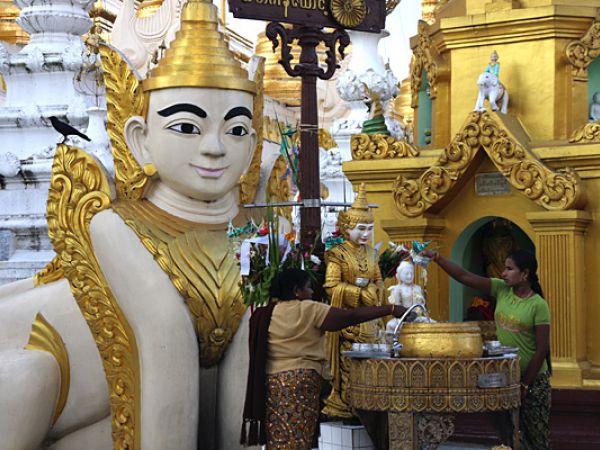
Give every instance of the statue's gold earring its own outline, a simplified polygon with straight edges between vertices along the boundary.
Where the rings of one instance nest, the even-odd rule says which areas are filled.
[[[151,178],[155,176],[157,172],[157,170],[154,164],[150,163],[146,163],[143,167],[143,172],[146,176]]]

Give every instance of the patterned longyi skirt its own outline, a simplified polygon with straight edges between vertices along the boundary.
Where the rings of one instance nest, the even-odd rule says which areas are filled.
[[[266,419],[267,450],[311,450],[319,413],[319,400],[323,380],[319,373],[312,369],[299,369],[267,375],[267,396]]]

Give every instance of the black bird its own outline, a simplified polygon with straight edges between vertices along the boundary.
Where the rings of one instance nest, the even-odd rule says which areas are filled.
[[[63,139],[61,142],[62,145],[66,140],[69,135],[74,135],[78,136],[87,141],[92,141],[87,136],[68,124],[59,120],[56,116],[50,116],[49,118],[53,128],[58,132],[63,135]]]

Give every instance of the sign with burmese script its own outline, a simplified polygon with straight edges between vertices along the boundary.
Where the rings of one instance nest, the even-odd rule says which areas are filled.
[[[320,27],[342,28],[370,32],[379,32],[384,28],[386,15],[386,0],[228,0],[230,10],[235,18],[253,19]]]

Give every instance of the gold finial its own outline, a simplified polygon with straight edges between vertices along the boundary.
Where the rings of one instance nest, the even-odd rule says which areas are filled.
[[[184,7],[181,20],[181,27],[171,45],[158,65],[142,83],[144,91],[150,91],[159,89],[181,87],[196,87],[241,90],[255,94],[256,86],[254,82],[249,80],[247,73],[234,58],[233,54],[229,49],[222,34],[218,29],[218,21],[217,8],[208,0],[190,0]]]
[[[344,237],[348,238],[348,231],[354,228],[359,223],[363,223],[370,224],[374,222],[374,216],[369,207],[366,194],[366,185],[362,182],[359,187],[358,194],[350,208],[347,211],[338,213],[338,225],[340,231]]]

